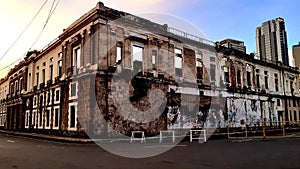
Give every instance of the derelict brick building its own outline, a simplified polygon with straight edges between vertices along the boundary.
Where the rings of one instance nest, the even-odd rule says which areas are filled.
[[[299,103],[298,70],[278,63],[268,63],[254,59],[253,55],[249,55],[239,51],[217,45],[209,41],[164,25],[160,25],[145,19],[106,7],[102,3],[98,3],[93,9],[81,17],[71,25],[56,39],[42,50],[28,52],[26,58],[13,68],[1,82],[1,125],[8,130],[32,131],[69,136],[85,136],[87,131],[90,135],[113,135],[116,131],[127,134],[134,130],[143,130],[149,135],[154,135],[167,128],[173,129],[190,128],[198,124],[203,127],[224,128],[229,125],[233,127],[241,127],[246,123],[250,126],[261,125],[261,121],[269,121],[268,125],[279,126],[284,120],[287,125],[296,125],[299,118]],[[204,117],[199,119],[195,114],[201,110]],[[156,89],[160,89],[160,93],[152,92]],[[162,104],[156,100],[165,100]]]

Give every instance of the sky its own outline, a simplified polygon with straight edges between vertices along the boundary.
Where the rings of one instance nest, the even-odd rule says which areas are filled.
[[[191,0],[150,0],[102,0],[105,6],[144,17],[148,17],[153,21],[167,23],[171,26],[206,38],[212,41],[219,41],[226,38],[231,38],[244,41],[247,48],[247,53],[255,52],[255,29],[265,21],[281,17],[285,19],[288,39],[289,52],[291,56],[292,46],[299,43],[300,39],[300,18],[299,13],[300,1],[296,0],[283,1],[281,0]],[[55,1],[58,5],[37,42],[35,42],[44,25],[54,0],[14,0],[1,0],[0,5],[0,16],[1,26],[0,28],[2,40],[0,42],[0,58],[3,57],[0,61],[0,70],[7,65],[24,56],[28,50],[36,49],[40,50],[58,36],[62,33],[63,29],[68,27],[74,21],[94,7],[98,1],[94,0],[65,0]],[[37,12],[44,2],[45,5],[39,14],[25,32],[13,46],[12,45]],[[9,69],[0,71],[0,77],[3,77]]]

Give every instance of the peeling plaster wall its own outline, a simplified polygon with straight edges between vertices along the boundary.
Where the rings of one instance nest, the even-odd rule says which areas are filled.
[[[274,102],[272,101],[263,100],[266,98],[253,99],[241,98],[237,98],[227,97],[228,122],[231,127],[244,127],[244,124],[241,122],[246,122],[246,123],[249,127],[253,127],[257,125],[261,125],[260,122],[265,121],[267,122],[267,126],[272,125],[270,124],[275,125],[276,122],[278,122],[278,113],[275,107],[274,106]]]
[[[114,22],[112,18],[118,16],[111,16],[110,21],[105,21],[100,18],[103,12],[105,18],[109,18],[109,14],[104,11],[93,15],[85,15],[64,31],[57,46],[47,49],[47,53],[45,53],[28,65],[28,74],[31,73],[32,77],[28,82],[28,89],[27,93],[36,96],[41,91],[33,91],[35,85],[39,85],[34,83],[38,65],[40,69],[39,72],[41,77],[41,70],[45,68],[45,83],[48,79],[49,64],[53,64],[53,79],[58,71],[57,63],[61,58],[57,55],[62,51],[62,75],[55,87],[61,90],[60,106],[60,115],[59,134],[69,136],[84,136],[84,130],[93,135],[100,135],[112,133],[116,130],[129,134],[133,130],[144,130],[149,134],[156,134],[167,127],[180,128],[191,128],[195,124],[209,128],[224,128],[228,125],[232,127],[244,127],[243,121],[249,126],[261,125],[261,121],[273,122],[284,120],[294,121],[300,119],[299,99],[300,95],[299,88],[299,72],[276,65],[265,65],[259,61],[249,59],[250,55],[237,53],[229,50],[219,51],[213,46],[209,47],[197,42],[185,39],[187,42],[174,38],[165,30],[164,26],[146,23],[155,31],[143,29],[145,22],[141,19],[133,19],[124,25],[120,22]],[[136,110],[147,111],[151,106],[148,95],[135,98],[126,103],[122,98],[132,97],[139,88],[133,88],[128,81],[129,89],[120,86],[116,88],[112,87],[112,78],[115,74],[107,70],[115,66],[118,74],[120,70],[133,71],[132,45],[138,45],[144,49],[143,62],[143,69],[140,73],[141,79],[154,79],[159,82],[150,84],[151,88],[159,89],[167,96],[167,111],[181,112],[171,125],[171,118],[166,120],[167,114],[164,109],[164,114],[158,116],[154,113],[136,115],[129,107],[133,106]],[[8,114],[14,116],[9,119],[10,129],[22,128],[22,124],[16,124],[17,120],[22,121],[23,115],[16,117],[11,114],[22,109],[22,105],[17,106],[13,105],[8,110]],[[74,47],[81,47],[80,67],[76,69],[78,77],[72,77],[72,66],[71,61],[74,54]],[[174,49],[182,50],[182,77],[175,77],[175,63]],[[78,117],[76,126],[70,130],[69,106],[74,103],[78,105],[77,109]],[[195,79],[197,72],[195,54],[201,55],[202,71],[202,79]],[[75,100],[70,98],[70,83],[78,83],[78,96]],[[122,48],[122,60],[121,64],[116,64],[116,45]],[[128,112],[126,120],[118,110],[115,101],[124,107],[124,112]],[[152,49],[157,51],[156,70],[152,66]],[[229,83],[225,85],[224,66],[228,67],[229,77]],[[215,81],[211,81],[212,69],[215,65]],[[275,75],[278,75],[278,92],[275,87]],[[87,76],[92,71],[97,78],[93,79]],[[151,97],[163,99],[158,93],[154,93]],[[154,117],[159,117],[148,124],[146,120]],[[248,85],[247,71],[250,72],[250,85]],[[255,79],[258,71],[260,84]],[[92,96],[96,92],[95,101],[91,101]],[[147,77],[149,72],[153,72],[153,77]],[[123,79],[118,79],[116,83],[121,83]],[[266,88],[265,80],[266,76],[268,79]],[[124,91],[128,91],[128,95],[124,95]],[[119,97],[114,101],[115,94]],[[154,108],[160,107],[153,103]],[[96,91],[91,91],[94,86]],[[171,96],[172,90],[176,91]],[[145,92],[150,95],[150,90]],[[241,76],[237,78],[239,71]],[[238,84],[238,78],[242,81]],[[137,120],[141,123],[133,123]],[[160,79],[158,74],[163,75]],[[197,114],[201,111],[202,115]]]

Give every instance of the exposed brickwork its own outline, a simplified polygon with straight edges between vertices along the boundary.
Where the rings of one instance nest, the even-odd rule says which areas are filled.
[[[150,107],[160,106],[155,104],[150,104],[148,96],[139,98],[136,98],[129,103],[132,105],[127,105],[126,99],[129,99],[128,96],[131,97],[129,93],[133,93],[127,90],[133,90],[122,86],[117,86],[112,90],[116,91],[105,93],[107,92],[106,88],[105,79],[98,77],[100,78],[96,78],[96,87],[97,105],[102,113],[107,122],[109,126],[116,130],[121,132],[121,133],[129,135],[131,131],[136,130],[142,130],[147,132],[147,134],[157,134],[158,132],[166,127],[165,120],[154,112],[148,114],[144,114],[141,112],[147,111]],[[155,88],[163,91],[166,95],[168,87],[160,83],[151,85],[152,90]],[[134,121],[142,121],[144,119],[157,119],[149,123],[138,123]],[[131,112],[130,106],[137,108],[142,114],[136,114],[135,112]],[[128,83],[126,80],[119,79],[116,83],[121,84]],[[153,95],[152,97],[156,98],[160,98],[160,95]],[[121,105],[122,109],[120,111],[116,108]],[[98,127],[96,121],[93,121],[94,125]],[[123,113],[127,113],[125,118]],[[150,89],[147,93],[149,94],[151,91]],[[106,101],[106,97],[108,97],[107,103]],[[128,94],[123,93],[128,91]],[[157,110],[160,107],[156,107]],[[151,116],[156,116],[152,118]],[[159,117],[160,118],[155,118],[155,117]],[[105,105],[108,104],[108,106]]]
[[[249,120],[256,121],[270,119],[274,121],[287,120],[291,121],[299,118],[294,112],[299,112],[299,103],[292,107],[293,100],[299,101],[299,89],[292,86],[297,86],[299,71],[279,64],[272,64],[256,60],[249,55],[225,48],[202,43],[183,37],[176,39],[165,27],[131,15],[127,20],[115,21],[120,13],[103,6],[98,8],[81,18],[64,31],[59,40],[41,53],[35,52],[34,56],[29,56],[9,73],[8,86],[23,77],[23,87],[28,89],[22,97],[19,90],[16,97],[8,96],[6,100],[8,107],[6,128],[13,130],[23,130],[25,121],[25,110],[33,110],[39,113],[51,106],[51,118],[50,129],[45,129],[45,125],[38,129],[38,118],[32,128],[39,132],[52,133],[68,136],[86,136],[84,131],[93,136],[100,136],[113,135],[113,129],[129,136],[132,130],[143,130],[148,135],[154,135],[169,126],[171,122],[167,117],[167,107],[180,108],[182,116],[178,121],[185,122],[194,120],[196,112],[202,110],[206,119],[211,114],[216,115],[221,121],[212,120],[212,123],[220,123],[224,128],[226,123],[236,127],[242,127],[241,121]],[[46,89],[41,86],[41,70],[45,69],[48,74],[49,60],[54,57],[50,64],[56,65],[60,58],[56,55],[62,51],[62,76],[52,80],[53,84],[46,85]],[[32,108],[33,97],[38,97],[37,103],[43,93],[45,103],[47,90],[54,92],[56,88],[60,89],[60,103]],[[135,78],[129,76],[133,73],[133,45],[138,45],[144,49],[142,61],[143,70],[137,74]],[[183,70],[183,77],[176,77],[175,72],[175,59],[174,52],[176,48],[182,50]],[[77,112],[76,127],[70,129],[70,105],[77,105]],[[196,54],[202,55],[202,79],[196,79]],[[80,47],[81,51],[80,66],[71,71],[75,63],[73,59],[74,47]],[[59,129],[52,129],[54,106],[59,107],[60,112],[59,121]],[[71,99],[70,92],[70,83],[78,83],[78,96]],[[117,46],[122,47],[122,62],[116,64]],[[157,51],[156,69],[153,69],[152,60],[152,50]],[[260,80],[261,86],[256,81],[256,69],[261,69]],[[31,105],[25,108],[26,99],[19,101],[21,97],[30,98]],[[161,96],[165,96],[167,106],[160,106],[157,101],[165,99]],[[228,68],[228,79],[224,79],[224,65]],[[211,82],[211,72],[215,66],[215,81]],[[247,68],[251,73],[250,77],[251,83],[248,89]],[[35,76],[38,71],[40,79],[39,84],[35,84]],[[275,90],[275,74],[277,75],[278,91]],[[238,70],[241,74],[241,85],[238,84]],[[27,78],[29,71],[32,77],[29,86]],[[268,89],[266,88],[265,77],[270,81]],[[149,113],[144,113],[152,109],[156,110]],[[22,69],[23,73],[16,75]],[[254,126],[254,121],[248,123]],[[52,100],[56,97],[52,93]],[[46,83],[49,79],[46,74]],[[225,84],[226,80],[231,85]],[[276,108],[276,103],[281,103]],[[151,100],[157,100],[152,104]]]
[[[68,130],[68,118],[69,104],[68,106],[69,100],[69,86],[68,86],[69,84],[68,83],[61,86],[61,97],[62,107],[61,111],[62,109],[60,124],[60,131],[62,135],[66,135]]]

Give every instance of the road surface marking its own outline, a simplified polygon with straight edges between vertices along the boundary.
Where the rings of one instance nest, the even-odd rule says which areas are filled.
[[[7,140],[7,142],[11,143],[15,143],[15,141],[11,140]]]
[[[171,145],[155,145],[151,146],[144,146],[144,148],[166,148],[179,147],[185,147],[188,145],[175,145],[177,146]]]
[[[56,146],[50,146],[53,148],[60,148],[64,149],[66,147]]]

